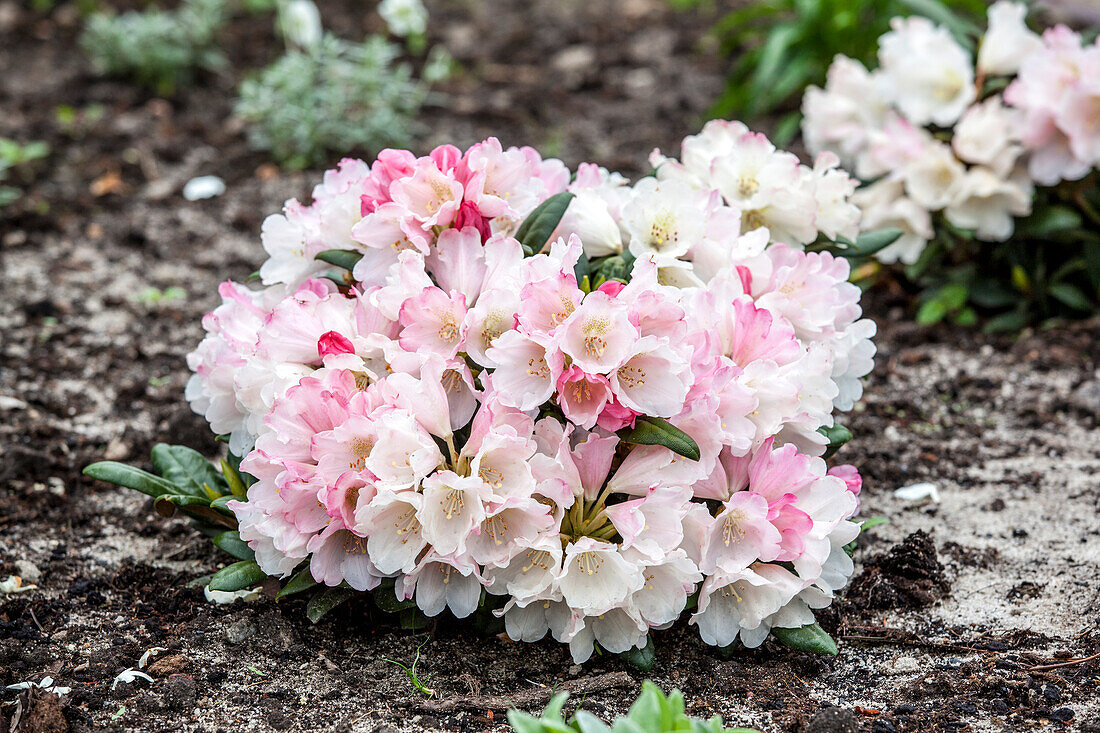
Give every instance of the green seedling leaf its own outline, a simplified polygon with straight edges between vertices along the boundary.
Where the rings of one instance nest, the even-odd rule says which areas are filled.
[[[835,642],[816,622],[811,624],[797,628],[786,628],[772,627],[772,634],[783,644],[798,651],[820,654],[836,655],[839,651]]]
[[[243,560],[232,564],[218,571],[211,579],[208,587],[212,590],[231,592],[250,587],[262,581],[267,576],[255,561]]]
[[[415,656],[411,665],[407,666],[400,662],[386,658],[382,660],[395,665],[404,671],[408,679],[417,691],[428,697],[435,695],[435,690],[426,687],[424,683],[418,676],[417,668],[420,658],[420,649],[429,641],[427,639],[417,647]]]
[[[655,648],[653,642],[652,636],[647,636],[646,644],[640,648],[633,648],[624,652],[619,655],[621,659],[631,666],[647,674],[653,671],[655,663]]]
[[[682,456],[696,461],[700,460],[700,448],[694,439],[685,432],[674,426],[665,419],[645,416],[638,416],[634,428],[627,431],[625,436],[621,436],[625,442],[643,445],[657,445],[665,447]]]
[[[254,561],[255,557],[255,553],[247,543],[241,539],[238,531],[225,531],[213,538],[213,543],[220,549],[239,560]]]
[[[522,223],[517,231],[516,238],[521,244],[525,253],[529,256],[533,255],[541,251],[560,222],[566,210],[574,197],[574,193],[566,192],[561,192],[550,197],[532,211]]]
[[[103,481],[138,491],[152,497],[158,497],[165,494],[173,494],[180,491],[175,485],[163,478],[132,466],[112,461],[103,461],[89,465],[83,470],[84,474],[94,479]]]
[[[152,452],[152,463],[164,478],[176,485],[183,493],[210,499],[203,485],[209,486],[214,491],[224,485],[224,481],[210,462],[198,452],[185,446],[162,444],[155,445]]]
[[[307,565],[307,567],[292,577],[276,596],[277,599],[305,591],[317,585],[317,583],[314,579],[310,569]]]
[[[353,250],[335,249],[323,251],[316,255],[315,259],[328,263],[347,270],[352,271],[354,267],[362,257],[362,253]]]
[[[341,587],[333,587],[313,596],[307,605],[306,613],[311,623],[316,624],[327,614],[336,607],[349,599],[356,593],[353,589]]]

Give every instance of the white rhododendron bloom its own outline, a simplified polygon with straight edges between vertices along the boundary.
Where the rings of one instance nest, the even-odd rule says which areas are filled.
[[[1079,33],[1060,25],[1038,35],[1027,28],[1025,3],[1001,0],[989,7],[987,33],[981,38],[976,66],[947,30],[922,17],[893,18],[890,31],[879,39],[879,68],[870,70],[843,56],[830,66],[825,87],[808,89],[803,100],[803,133],[809,151],[815,154],[832,152],[864,181],[864,187],[846,198],[862,210],[860,227],[865,231],[896,227],[902,237],[874,254],[883,263],[914,264],[937,233],[933,224],[938,216],[982,241],[1002,242],[1016,231],[1015,219],[1031,215],[1036,185],[1051,186],[1083,178],[1100,165],[1100,42],[1085,46]]]
[[[891,24],[892,30],[879,39],[879,59],[884,82],[889,87],[895,106],[914,124],[922,125],[930,122],[942,126],[953,124],[975,98],[973,63],[969,53],[959,45],[945,28],[939,27],[926,18],[915,16],[907,18],[894,18]]]
[[[1027,13],[1026,3],[1000,0],[989,7],[988,13],[988,29],[980,44],[977,62],[978,73],[989,75],[1009,75],[1017,72],[1023,59],[1033,52],[1039,50],[1043,44],[1041,38],[1027,27],[1025,20]]]

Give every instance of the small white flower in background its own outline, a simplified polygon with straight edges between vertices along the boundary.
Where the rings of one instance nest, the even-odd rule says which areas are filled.
[[[931,483],[919,483],[900,488],[894,491],[894,495],[901,499],[914,502],[930,499],[934,503],[940,503],[940,496],[937,486]]]
[[[396,36],[405,37],[412,35],[422,35],[426,32],[428,16],[428,12],[420,0],[382,0],[378,8],[379,14],[386,23],[390,31]]]
[[[950,147],[941,141],[931,140],[921,155],[917,156],[902,169],[907,195],[921,205],[933,211],[939,210],[956,200],[956,194],[966,173],[966,167],[959,161]]]
[[[988,30],[980,45],[977,66],[980,73],[990,75],[1009,75],[1017,72],[1022,59],[1032,52],[1043,47],[1042,39],[1028,28],[1025,22],[1028,7],[1022,2],[1009,2],[1002,0],[990,6],[988,13]]]
[[[167,648],[153,647],[146,651],[141,657],[138,664],[138,669],[144,669],[151,658],[162,652],[167,651]]]
[[[17,576],[9,576],[0,582],[0,594],[12,594],[26,592],[36,589],[38,587],[33,584],[24,585],[21,577]]]
[[[1028,216],[1032,209],[1033,184],[1024,176],[1006,180],[988,168],[977,166],[967,172],[960,185],[954,201],[945,209],[944,216],[955,226],[975,230],[976,238],[986,241],[1005,241],[1014,233],[1014,216]]]
[[[207,601],[219,605],[230,604],[239,600],[246,602],[254,601],[260,598],[261,592],[259,588],[241,590],[228,592],[224,591],[212,590],[207,586],[203,591]]]
[[[226,189],[226,184],[222,179],[216,176],[202,176],[193,178],[186,183],[183,189],[183,197],[189,201],[194,201],[216,197],[224,193]]]
[[[910,122],[921,126],[930,122],[947,127],[956,121],[975,98],[973,65],[970,54],[958,44],[947,30],[922,17],[893,18],[891,24],[892,30],[880,38],[879,58],[882,72],[889,89],[893,91],[896,105]]]
[[[119,673],[114,679],[111,686],[111,690],[115,689],[119,683],[128,684],[132,683],[138,679],[143,679],[151,683],[155,680],[145,673],[129,668]]]
[[[60,695],[68,694],[71,690],[71,687],[61,686],[55,686],[54,681],[52,677],[46,676],[39,682],[29,681],[8,685],[4,689],[11,691],[19,691],[33,688],[37,688],[49,693]]]
[[[955,128],[952,145],[959,158],[969,163],[988,166],[1000,175],[1007,176],[1013,168],[1022,150],[1019,135],[1023,120],[1020,111],[1003,106],[1000,96],[995,96],[969,108]]]
[[[310,0],[291,0],[280,7],[279,20],[280,28],[286,40],[300,48],[307,50],[315,48],[321,41],[323,33],[321,18],[317,6]]]

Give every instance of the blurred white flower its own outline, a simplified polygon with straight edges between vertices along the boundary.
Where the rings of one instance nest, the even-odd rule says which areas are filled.
[[[282,33],[289,42],[303,49],[309,50],[316,47],[321,41],[323,30],[319,10],[311,0],[292,0],[281,7],[279,17]]]
[[[988,166],[1000,175],[1006,176],[1011,172],[1022,149],[1019,139],[1019,133],[1022,123],[1022,115],[1018,110],[1005,108],[999,96],[994,96],[968,109],[956,127],[952,143],[955,153],[965,162]]]
[[[1033,184],[1025,175],[1008,181],[989,169],[982,167],[973,167],[967,172],[960,185],[954,200],[945,210],[945,217],[956,226],[974,230],[976,238],[987,241],[1006,241],[1014,232],[1014,217],[1030,215],[1032,208]]]
[[[397,36],[404,37],[412,35],[422,35],[426,32],[428,16],[428,12],[420,0],[382,0],[378,8],[379,14],[386,23],[391,33]]]
[[[891,24],[892,30],[880,38],[879,61],[888,87],[894,92],[896,105],[910,122],[920,126],[931,122],[941,126],[948,126],[955,122],[975,98],[973,67],[970,54],[958,44],[947,30],[922,17],[893,18]]]
[[[1027,28],[1025,21],[1027,6],[1022,2],[1010,2],[1002,0],[993,4],[988,11],[988,30],[980,45],[977,66],[980,73],[990,75],[1009,75],[1018,72],[1022,59],[1043,46],[1042,38]]]

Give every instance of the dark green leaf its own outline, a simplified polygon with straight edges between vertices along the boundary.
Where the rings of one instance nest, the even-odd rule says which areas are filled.
[[[224,512],[230,515],[235,516],[232,511],[227,505],[229,501],[239,501],[237,497],[230,494],[222,496],[208,503],[210,507]]]
[[[884,228],[860,234],[852,245],[844,249],[838,250],[837,254],[844,257],[867,257],[883,249],[898,240],[903,234],[902,230],[894,228]]]
[[[208,587],[212,590],[232,592],[253,586],[262,581],[267,576],[255,561],[243,560],[232,564],[218,571],[211,579]]]
[[[1000,282],[991,278],[983,278],[973,283],[970,289],[970,299],[980,307],[993,309],[1003,308],[1017,302],[1019,296]]]
[[[317,584],[308,565],[305,569],[294,575],[278,593],[276,599],[281,598],[308,590]]]
[[[1018,331],[1025,327],[1030,320],[1027,310],[1022,308],[996,316],[987,321],[983,329],[986,333],[1014,332]]]
[[[333,249],[322,251],[316,255],[315,259],[328,263],[347,270],[350,272],[362,257],[362,253],[354,250]]]
[[[372,595],[375,605],[381,610],[387,613],[396,613],[407,609],[416,607],[415,601],[411,599],[403,600],[399,600],[394,593],[392,588],[380,588]]]
[[[680,455],[696,461],[700,459],[700,449],[695,440],[689,435],[662,418],[639,416],[636,421],[633,429],[626,431],[626,435],[622,438],[625,442],[644,445],[656,445],[663,446]]]
[[[204,485],[215,491],[224,485],[224,481],[210,462],[198,452],[183,445],[169,445],[164,443],[155,445],[152,451],[152,462],[155,468],[168,480],[177,486],[182,492],[210,499]]]
[[[653,642],[652,635],[648,635],[646,640],[646,644],[640,648],[636,647],[623,652],[619,655],[626,663],[644,673],[651,673],[655,664],[655,648]]]
[[[566,192],[561,192],[550,197],[532,211],[522,223],[517,231],[516,238],[522,245],[525,253],[530,256],[536,254],[541,251],[560,222],[566,210],[574,197],[574,193]]]
[[[1068,283],[1056,283],[1051,285],[1048,290],[1051,296],[1067,306],[1079,310],[1087,312],[1100,308],[1100,303],[1092,301],[1077,287]]]
[[[310,621],[315,624],[324,616],[337,606],[351,598],[356,592],[350,588],[338,587],[333,587],[313,596],[307,605],[306,614]]]
[[[786,628],[772,627],[772,634],[783,644],[798,651],[822,654],[835,655],[839,652],[835,641],[816,622],[811,624],[797,628]]]
[[[1082,217],[1077,211],[1066,206],[1052,205],[1037,210],[1022,223],[1017,233],[1020,236],[1024,236],[1041,238],[1050,236],[1058,233],[1080,229],[1082,225]]]
[[[84,474],[92,478],[135,490],[153,497],[175,493],[179,490],[175,485],[163,478],[137,468],[124,464],[112,461],[103,461],[89,465],[83,470]]]
[[[238,531],[225,531],[213,538],[214,544],[220,549],[239,560],[254,560],[256,555],[246,542],[241,539]]]
[[[827,459],[833,456],[843,445],[852,440],[853,436],[852,432],[844,426],[838,423],[831,426],[823,426],[817,430],[828,439],[825,453],[823,457]]]

